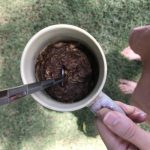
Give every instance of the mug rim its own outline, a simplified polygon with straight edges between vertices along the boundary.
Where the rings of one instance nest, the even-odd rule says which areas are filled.
[[[33,35],[28,42],[25,47],[22,54],[20,67],[22,82],[23,80],[23,84],[27,84],[29,83],[26,78],[25,75],[23,67],[25,65],[25,61],[24,61],[26,56],[25,56],[26,54],[29,50],[30,45],[39,37],[45,33],[50,31],[50,30],[63,28],[75,30],[82,33],[82,34],[86,35],[89,39],[93,41],[94,43],[98,48],[102,56],[103,61],[104,65],[103,79],[100,86],[95,93],[91,96],[89,100],[87,100],[84,104],[80,105],[77,105],[76,107],[64,109],[63,107],[61,108],[53,107],[48,105],[41,100],[39,98],[36,94],[31,94],[31,95],[34,99],[35,100],[42,105],[47,108],[50,109],[57,111],[63,111],[61,112],[69,111],[73,111],[78,110],[84,107],[91,105],[91,103],[95,100],[98,95],[102,90],[106,81],[107,73],[107,64],[105,56],[103,51],[100,45],[94,37],[89,33],[83,29],[82,29],[79,27],[73,25],[65,24],[55,24],[57,25],[52,25],[44,28]],[[71,105],[71,103],[61,103],[63,105]],[[76,104],[80,102],[79,100],[79,102],[75,102]],[[61,102],[57,102],[59,103]]]

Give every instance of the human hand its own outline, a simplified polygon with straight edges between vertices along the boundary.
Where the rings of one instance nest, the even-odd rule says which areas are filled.
[[[112,111],[108,109],[105,108],[98,111],[96,115],[97,115],[96,121],[96,125],[99,132],[103,141],[108,149],[109,150],[139,150],[137,149],[144,150],[149,150],[150,148],[150,134],[139,127],[133,122],[140,122],[138,123],[145,121],[146,117],[146,115],[144,112],[137,108],[136,107],[127,105],[120,102],[117,102],[118,105],[125,111],[126,115],[126,116],[118,112]]]

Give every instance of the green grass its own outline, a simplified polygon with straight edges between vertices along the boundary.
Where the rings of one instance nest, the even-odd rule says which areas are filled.
[[[133,27],[148,24],[150,21],[150,0],[127,0],[129,1],[121,0],[13,0],[0,0],[0,89],[22,84],[20,74],[20,63],[21,55],[26,44],[33,34],[43,28],[54,24],[63,23],[72,24],[80,27],[86,30],[94,36],[101,45],[106,55],[108,63],[108,76],[104,91],[110,95],[114,99],[121,99],[126,102],[128,102],[128,98],[123,96],[119,91],[117,86],[119,78],[136,79],[139,77],[141,69],[141,64],[136,62],[130,62],[122,57],[119,53],[122,49],[128,45],[128,36],[130,31]],[[106,149],[97,135],[93,122],[94,121],[94,117],[90,111],[86,108],[72,113],[63,113],[47,110],[38,104],[29,96],[12,104],[0,107],[0,150],[55,150],[59,149],[64,150],[70,149],[77,150],[83,149],[90,150],[95,149],[93,150]],[[148,126],[143,126],[144,129],[148,130]]]

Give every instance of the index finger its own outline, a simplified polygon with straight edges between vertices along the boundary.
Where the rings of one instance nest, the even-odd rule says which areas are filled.
[[[147,116],[147,114],[145,112],[138,108],[134,106],[128,105],[119,101],[116,101],[117,104],[123,109],[127,116],[135,122],[140,122],[138,123],[145,121]]]
[[[116,102],[123,110],[130,119],[137,123],[144,122],[146,120],[147,114],[145,112],[138,108],[137,107],[125,104],[119,101],[116,101]],[[97,116],[101,116],[100,110],[99,109],[96,113]]]

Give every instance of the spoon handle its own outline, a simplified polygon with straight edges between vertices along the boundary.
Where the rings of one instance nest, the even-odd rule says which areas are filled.
[[[20,86],[5,90],[1,91],[0,92],[0,105],[3,105],[14,101],[19,98],[23,97],[27,95],[29,95],[35,92],[39,91],[44,90],[44,89],[59,83],[63,81],[63,79],[58,79],[54,80],[51,79],[47,80],[34,83],[24,85]]]

